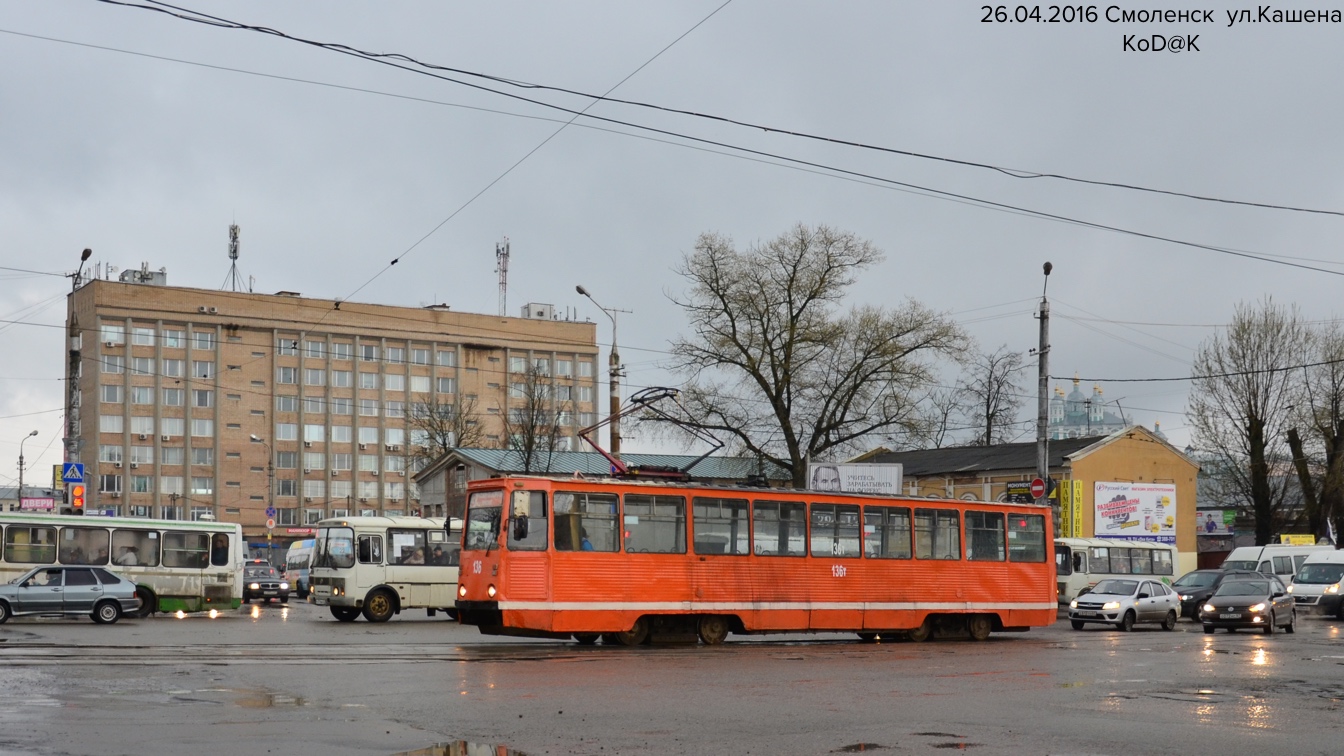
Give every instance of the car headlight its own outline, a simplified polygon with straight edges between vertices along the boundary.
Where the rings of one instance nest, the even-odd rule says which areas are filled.
[[[1250,613],[1259,613],[1264,611],[1266,607],[1266,604],[1262,602],[1254,605],[1249,608]]]
[[[1120,608],[1120,603],[1115,601],[1110,602],[1106,602],[1103,606],[1103,610],[1114,610]]]
[[[1338,594],[1340,590],[1340,583],[1336,583],[1326,587],[1323,592],[1326,594]]]
[[[1070,608],[1074,608],[1076,609],[1078,605],[1078,603],[1076,599],[1075,599],[1070,602]]]
[[[282,590],[286,590],[290,587],[288,582],[283,582],[279,585]]]
[[[249,585],[249,589],[253,590],[257,590],[260,588],[259,584],[254,582]]]
[[[1210,612],[1211,613],[1216,611],[1216,607],[1211,603],[1207,603],[1203,605],[1202,610],[1206,612]]]
[[[1179,596],[1180,600],[1184,601],[1188,601],[1193,598],[1193,594],[1180,594]]]
[[[1292,594],[1294,591],[1294,587],[1293,585],[1289,585],[1286,590],[1288,594]]]

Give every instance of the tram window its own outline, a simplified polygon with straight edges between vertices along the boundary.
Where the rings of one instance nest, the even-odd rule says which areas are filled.
[[[358,562],[368,564],[382,564],[382,540],[381,536],[375,535],[360,535],[358,538]]]
[[[1010,562],[1042,562],[1046,560],[1044,515],[1019,515],[1015,514],[1008,517],[1008,557]],[[1072,554],[1071,564],[1073,571],[1086,572],[1086,554],[1081,550]],[[1059,572],[1063,575],[1069,574],[1068,570]]]
[[[66,527],[61,529],[60,538],[59,559],[61,563],[75,565],[108,565],[108,531],[103,528],[79,527]]]
[[[869,558],[907,559],[912,557],[911,540],[911,517],[909,508],[870,506],[864,508],[864,537],[865,555]]]
[[[1153,574],[1151,556],[1152,550],[1143,548],[1130,548],[1131,574]]]
[[[546,550],[548,542],[548,522],[545,491],[536,491],[515,490],[511,495],[510,520],[508,528],[508,549],[513,550]]]
[[[758,555],[793,556],[806,556],[806,505],[800,502],[754,501],[753,506],[753,533],[754,553]]]
[[[811,504],[811,554],[815,557],[859,557],[861,553],[860,548],[860,528],[859,507],[855,505],[815,504]]]
[[[959,513],[955,510],[933,509],[915,509],[915,532],[916,558],[938,560],[959,560],[961,556]]]
[[[623,530],[626,553],[686,553],[686,502],[683,496],[640,494],[629,494],[624,497]]]
[[[749,540],[748,505],[746,499],[730,499],[714,497],[695,497],[692,503],[693,509],[694,549],[696,554],[722,554],[745,555],[750,553]]]
[[[56,529],[51,527],[33,527],[11,526],[5,531],[4,554],[4,561],[14,563],[49,564],[56,562]]]
[[[620,548],[617,533],[618,498],[615,494],[583,492],[555,492],[553,503],[555,526],[554,544],[557,550],[578,551],[615,552]]]
[[[967,541],[966,554],[967,560],[984,561],[1005,561],[1005,521],[1003,512],[966,511],[965,515],[966,519],[966,535]]]
[[[504,492],[499,490],[472,492],[468,504],[464,548],[468,550],[488,550],[496,544],[499,531]]]
[[[1154,569],[1153,574],[1160,575],[1174,575],[1171,553],[1166,550],[1157,550],[1153,552],[1153,565]]]
[[[159,534],[155,531],[145,531],[116,529],[112,535],[112,554],[115,565],[159,566]]]
[[[190,568],[200,569],[205,567],[208,563],[208,533],[180,532],[168,532],[164,534],[163,551],[163,566],[167,567]]]

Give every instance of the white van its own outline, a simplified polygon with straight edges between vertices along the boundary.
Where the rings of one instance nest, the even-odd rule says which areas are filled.
[[[1313,554],[1335,550],[1334,546],[1328,544],[1310,545],[1272,544],[1264,546],[1251,546],[1235,548],[1221,565],[1222,569],[1236,569],[1257,571],[1267,575],[1276,575],[1286,584],[1290,584],[1307,558]]]
[[[1295,600],[1295,604],[1306,612],[1331,615],[1344,621],[1344,604],[1341,600],[1341,584],[1344,580],[1344,551],[1329,550],[1316,552],[1308,556],[1295,576],[1293,585],[1289,586],[1288,590]]]

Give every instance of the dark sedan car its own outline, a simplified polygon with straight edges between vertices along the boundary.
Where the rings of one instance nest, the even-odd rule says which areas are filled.
[[[136,594],[136,584],[116,575],[106,568],[77,566],[37,567],[6,584],[0,586],[0,624],[13,616],[88,616],[100,624],[116,623],[124,613],[133,613],[140,608],[141,600]]]
[[[1199,609],[1225,581],[1264,579],[1264,575],[1256,571],[1244,570],[1198,569],[1184,575],[1172,584],[1172,588],[1180,595],[1180,612],[1182,617],[1189,617],[1194,621],[1199,621]]]
[[[273,600],[277,600],[283,603],[287,603],[290,591],[290,585],[277,570],[269,565],[261,566],[249,566],[244,567],[244,578],[243,603],[249,603],[256,598],[268,603]]]
[[[1259,580],[1241,580],[1224,582],[1201,608],[1199,617],[1205,633],[1213,633],[1216,628],[1225,628],[1232,632],[1239,628],[1260,629],[1265,634],[1272,634],[1280,627],[1290,634],[1295,631],[1295,614],[1294,600],[1280,580],[1272,576],[1264,576]]]

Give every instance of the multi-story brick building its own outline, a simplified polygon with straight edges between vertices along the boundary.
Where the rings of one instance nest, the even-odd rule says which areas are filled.
[[[416,308],[309,299],[288,291],[273,295],[168,287],[165,274],[132,272],[121,281],[80,281],[68,304],[68,459],[86,464],[90,509],[129,515],[183,519],[209,517],[242,524],[248,537],[265,536],[268,507],[274,505],[277,537],[298,535],[323,516],[412,513],[421,509],[412,479],[420,435],[410,419],[417,405],[474,403],[484,445],[504,445],[505,418],[519,395],[518,373],[530,367],[547,378],[568,449],[576,429],[596,421],[596,325],[550,319],[548,306],[529,305],[526,311],[543,317],[519,318],[452,312],[445,306]]]

